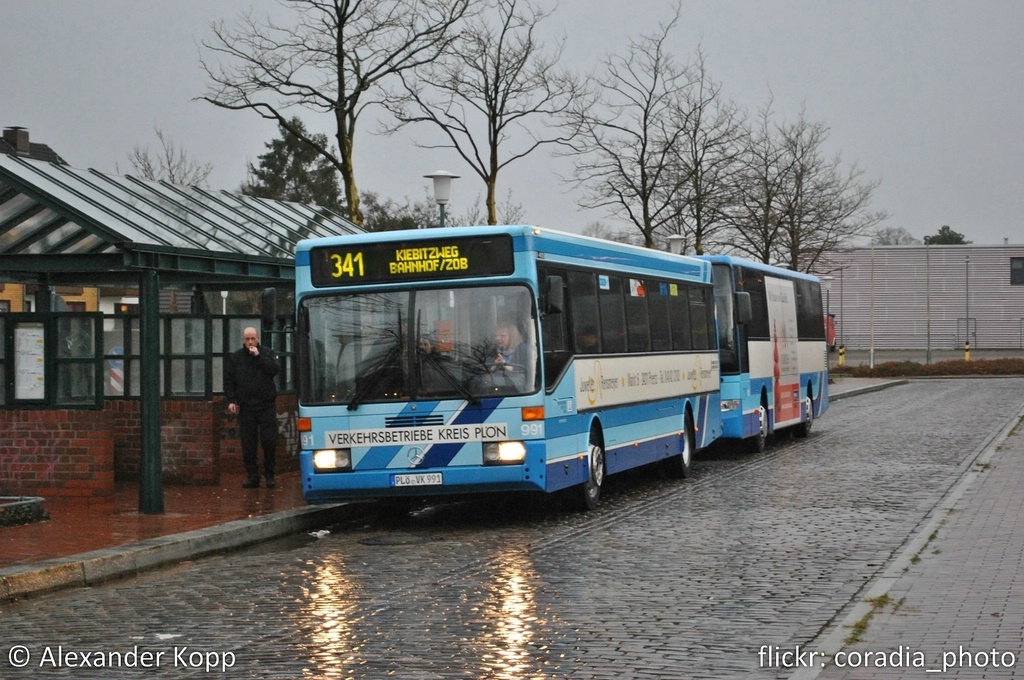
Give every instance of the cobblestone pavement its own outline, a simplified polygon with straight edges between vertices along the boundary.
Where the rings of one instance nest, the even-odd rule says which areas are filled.
[[[1009,423],[1000,437],[974,463],[915,538],[889,566],[861,602],[832,636],[831,653],[839,653],[825,670],[795,674],[794,679],[818,677],[824,680],[849,680],[937,676],[948,678],[1024,678],[1024,545],[1024,494],[1020,493],[1024,472],[1024,414]],[[861,632],[856,625],[861,622],[867,624]]]
[[[780,650],[817,644],[859,606],[866,585],[883,576],[993,439],[1024,406],[1024,379],[919,381],[835,403],[807,440],[781,440],[766,454],[752,456],[718,449],[697,460],[693,478],[675,483],[647,470],[612,480],[600,510],[583,516],[524,498],[440,505],[397,520],[376,515],[358,524],[333,527],[323,539],[301,536],[251,551],[203,560],[129,581],[0,606],[0,677],[209,677],[208,669],[231,677],[454,678],[788,677],[792,671],[758,657],[763,646]],[[71,668],[68,651],[121,667]],[[28,653],[26,669],[14,668]],[[139,659],[148,652],[149,669]]]

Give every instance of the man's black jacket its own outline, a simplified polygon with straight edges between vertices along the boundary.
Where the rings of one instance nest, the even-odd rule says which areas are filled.
[[[229,403],[237,403],[241,408],[265,407],[274,403],[277,395],[276,384],[274,379],[279,370],[279,363],[276,354],[270,349],[258,344],[259,356],[253,357],[246,346],[233,352],[227,357],[224,374],[224,391]]]

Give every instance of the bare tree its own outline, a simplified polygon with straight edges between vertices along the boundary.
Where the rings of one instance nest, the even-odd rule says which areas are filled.
[[[731,244],[734,251],[765,263],[772,262],[777,251],[781,225],[778,214],[778,208],[788,170],[788,163],[772,122],[772,98],[760,109],[756,128],[748,130],[747,147],[742,157],[742,167],[737,177],[737,202],[732,211],[731,231],[735,234]]]
[[[417,143],[424,148],[446,148],[455,150],[483,182],[486,190],[487,224],[498,224],[497,183],[500,170],[546,145],[564,141],[557,130],[544,134],[529,123],[536,119],[543,123],[560,115],[578,97],[581,87],[573,74],[557,69],[564,41],[547,54],[537,37],[537,26],[552,14],[527,0],[491,0],[481,12],[468,20],[459,37],[443,55],[423,68],[403,73],[404,89],[385,101],[398,123],[384,128],[390,133],[414,123],[427,123],[440,131],[443,141],[436,143]]]
[[[657,32],[630,40],[626,56],[609,56],[603,61],[604,72],[594,79],[594,96],[580,101],[568,112],[567,122],[573,135],[569,153],[575,154],[573,181],[583,188],[582,208],[605,208],[609,213],[634,225],[640,232],[646,247],[655,247],[655,232],[664,229],[677,213],[669,198],[675,196],[681,181],[675,162],[678,141],[683,131],[679,128],[677,115],[684,92],[693,82],[689,70],[677,66],[667,48],[670,33],[679,19],[678,5],[672,20],[660,24]]]
[[[823,124],[808,122],[803,112],[792,124],[778,125],[772,122],[772,104],[770,100],[760,111],[758,124],[749,134],[749,140],[738,181],[739,199],[732,211],[733,250],[766,263],[777,263],[799,271],[814,271],[822,253],[842,247],[855,238],[867,235],[885,217],[885,213],[868,210],[877,182],[862,183],[863,172],[855,166],[843,170],[839,154],[827,158],[823,149],[830,131]]]
[[[915,237],[905,227],[880,227],[874,231],[871,241],[871,245],[888,246],[911,245],[921,245],[921,240]]]
[[[164,180],[170,183],[185,186],[206,186],[206,182],[213,169],[213,165],[209,163],[201,163],[190,156],[182,145],[175,146],[173,139],[165,134],[158,126],[154,130],[161,147],[155,156],[150,153],[149,149],[135,145],[128,158],[131,167],[139,177],[149,180]]]
[[[507,189],[504,201],[496,205],[498,224],[507,225],[524,224],[525,211],[522,204],[513,201],[511,189]],[[449,222],[450,226],[471,226],[485,224],[486,217],[479,206],[487,207],[482,195],[478,192],[474,206],[459,214],[450,218]]]
[[[736,104],[722,99],[720,84],[713,81],[708,74],[703,54],[698,50],[694,63],[689,67],[694,80],[682,92],[675,114],[679,131],[674,158],[677,181],[666,183],[675,193],[665,197],[667,202],[674,206],[668,229],[674,234],[684,236],[688,252],[691,245],[694,253],[703,254],[709,245],[714,247],[716,235],[728,225],[730,209],[736,202],[736,175],[741,170],[738,162],[748,137]]]
[[[628,231],[614,229],[609,225],[600,221],[595,221],[588,224],[582,231],[582,235],[625,244],[638,245],[643,245],[637,242],[641,239],[636,231],[632,229]]]
[[[202,43],[210,54],[200,60],[211,82],[201,99],[228,110],[251,109],[314,148],[341,173],[348,217],[359,225],[362,221],[353,155],[359,118],[368,106],[380,103],[383,82],[435,61],[457,36],[455,27],[467,13],[470,0],[293,0],[283,4],[296,10],[296,22],[286,25],[257,21],[251,12],[244,16],[238,30],[228,30],[221,21],[212,25],[213,39]],[[289,124],[296,117],[285,109],[296,105],[331,116],[338,152]]]
[[[838,154],[826,158],[823,147],[829,136],[829,129],[821,123],[809,123],[802,113],[794,123],[781,127],[779,131],[784,162],[785,172],[779,204],[780,237],[778,254],[782,262],[794,270],[812,271],[823,252],[837,249],[854,238],[868,234],[873,227],[885,218],[885,213],[868,211],[871,197],[879,182],[861,183],[863,172],[854,165],[844,171]]]

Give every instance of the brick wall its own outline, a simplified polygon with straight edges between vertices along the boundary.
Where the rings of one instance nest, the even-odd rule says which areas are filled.
[[[279,395],[277,402],[279,437],[276,452],[276,468],[278,472],[295,471],[299,468],[298,462],[297,403],[297,394]],[[219,415],[221,424],[220,459],[220,469],[225,472],[244,473],[237,423],[235,417],[228,415],[222,399],[216,411]],[[260,453],[260,468],[262,471],[262,453]]]
[[[139,401],[134,399],[106,400],[103,410],[0,410],[0,491],[0,495],[19,495],[108,497],[113,495],[115,481],[138,480],[141,443]],[[168,484],[218,484],[222,472],[241,474],[243,470],[236,420],[227,415],[222,397],[212,401],[166,400],[161,401],[161,456],[164,482]],[[278,398],[279,438],[277,452],[277,471],[282,472],[298,470],[296,418],[297,396],[285,395]]]
[[[0,495],[80,496],[89,497],[112,496],[114,491],[114,443],[111,429],[103,412],[83,410],[52,410],[44,411],[0,410],[0,487]]]

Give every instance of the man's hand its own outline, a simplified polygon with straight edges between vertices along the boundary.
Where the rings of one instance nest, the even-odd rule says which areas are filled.
[[[251,346],[248,348],[250,353],[252,357],[258,357],[259,355],[259,351],[257,346]]]
[[[239,409],[238,405],[235,403],[230,403],[227,407],[228,413],[234,415],[238,413]]]

